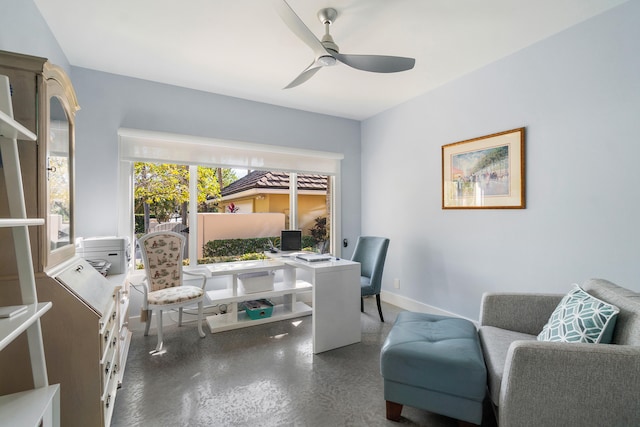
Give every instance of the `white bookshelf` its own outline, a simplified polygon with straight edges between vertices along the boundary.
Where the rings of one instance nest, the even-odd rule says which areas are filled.
[[[0,319],[0,350],[4,349],[10,343],[40,319],[40,317],[50,309],[52,305],[49,301],[44,303],[28,304],[26,312],[21,313],[13,317]]]
[[[1,136],[7,139],[18,139],[34,141],[36,140],[36,135],[16,121],[11,116],[4,112],[5,111],[0,110],[0,136]]]
[[[42,425],[43,427],[58,426],[54,420],[60,419],[59,408],[59,384],[48,386],[4,396],[0,396],[0,426],[38,426]]]
[[[0,426],[35,426],[56,427],[60,426],[60,402],[59,385],[49,385],[45,360],[40,319],[52,306],[51,302],[38,303],[28,227],[45,224],[43,219],[27,219],[21,170],[16,139],[35,141],[37,136],[14,120],[8,80],[7,76],[0,76],[0,150],[9,206],[10,218],[0,219],[0,227],[12,229],[22,303],[28,307],[26,311],[9,318],[0,319],[0,352],[24,332],[27,336],[34,389],[6,395],[0,397]]]
[[[224,289],[208,291],[207,295],[210,300],[214,301],[218,304],[227,304],[232,302],[270,298],[283,296],[288,294],[306,292],[312,290],[312,284],[302,280],[296,280],[295,284],[291,285],[284,282],[275,282],[272,290],[262,292],[246,293],[240,290],[234,295],[233,289]]]
[[[296,294],[313,291],[313,284],[303,280],[296,280],[296,268],[284,262],[277,260],[262,260],[260,261],[246,261],[206,265],[212,276],[230,276],[230,282],[227,288],[207,292],[207,296],[214,304],[226,304],[231,307],[227,313],[207,317],[206,320],[212,333],[220,332],[305,316],[312,315],[312,307],[301,301],[296,301]],[[270,290],[258,292],[244,292],[238,284],[238,276],[242,274],[262,272],[270,272],[276,270],[283,270],[284,281],[276,282]],[[240,302],[251,300],[275,298],[282,297],[284,303],[275,305],[270,317],[252,319],[238,307]]]
[[[32,219],[8,218],[2,218],[0,221],[0,227],[5,228],[17,227],[21,226],[44,225],[44,219],[38,219],[40,218]]]

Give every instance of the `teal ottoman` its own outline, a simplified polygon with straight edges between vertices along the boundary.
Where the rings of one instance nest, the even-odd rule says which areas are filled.
[[[397,422],[400,418],[403,405],[407,405],[479,425],[481,424],[483,403],[486,391],[486,369],[476,329],[472,322],[464,319],[414,312],[401,312],[385,341],[381,350],[381,373],[384,380],[384,397],[386,401],[386,418]]]

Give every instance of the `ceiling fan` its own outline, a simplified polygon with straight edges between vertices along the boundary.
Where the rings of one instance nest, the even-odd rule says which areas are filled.
[[[284,88],[287,89],[295,87],[307,81],[323,67],[335,65],[339,62],[359,70],[381,73],[391,73],[409,70],[414,67],[415,59],[404,57],[373,55],[364,55],[342,54],[329,32],[329,28],[339,15],[334,8],[322,8],[318,13],[318,18],[325,27],[325,33],[320,41],[296,14],[285,0],[277,0],[276,4],[279,15],[291,30],[295,34],[312,49],[315,55],[314,61],[299,75]]]

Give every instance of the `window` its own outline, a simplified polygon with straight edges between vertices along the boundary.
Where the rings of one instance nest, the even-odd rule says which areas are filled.
[[[120,129],[121,190],[119,235],[134,235],[133,213],[136,208],[134,201],[134,176],[140,178],[138,164],[169,165],[180,172],[181,176],[190,175],[188,194],[189,206],[198,205],[200,209],[186,211],[182,202],[179,209],[173,204],[169,220],[189,227],[189,235],[198,237],[189,240],[189,253],[202,253],[202,244],[198,243],[205,227],[199,217],[211,210],[226,211],[234,210],[238,213],[284,213],[284,228],[301,228],[318,239],[324,235],[327,242],[322,246],[326,249],[330,240],[335,254],[339,255],[340,246],[335,244],[339,239],[338,233],[340,223],[339,206],[339,170],[341,154],[248,143],[241,143],[180,135],[124,129]],[[271,174],[272,179],[295,181],[298,185],[282,194],[272,191],[253,191],[253,196],[249,198],[249,192],[229,191],[222,195],[214,208],[211,199],[203,201],[207,194],[201,194],[198,176],[202,176],[202,170],[225,170],[229,178],[239,178],[250,174]],[[289,200],[289,208],[283,201],[283,197]],[[260,169],[250,167],[257,164],[263,165]],[[233,186],[223,178],[225,186]],[[318,201],[320,192],[324,202]],[[312,193],[316,200],[310,203]],[[180,185],[187,185],[182,178]]]
[[[331,210],[329,176],[316,174],[294,174],[277,171],[253,171],[223,168],[197,167],[197,226],[195,233],[189,233],[188,203],[190,199],[189,186],[189,169],[187,165],[141,162],[135,162],[133,200],[136,237],[148,232],[166,230],[184,233],[187,238],[192,237],[197,239],[197,263],[226,260],[260,253],[272,243],[277,246],[281,230],[288,229],[300,229],[303,235],[303,246],[318,251],[329,251],[328,215]],[[183,256],[189,259],[193,258],[187,251]],[[291,191],[291,186],[297,184],[297,191]],[[245,240],[244,247],[237,239]]]

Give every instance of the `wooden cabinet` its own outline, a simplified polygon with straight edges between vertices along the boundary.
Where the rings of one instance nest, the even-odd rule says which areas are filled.
[[[50,271],[49,284],[43,280],[39,282],[38,291],[43,298],[53,301],[58,310],[51,310],[43,327],[44,340],[50,380],[62,384],[62,423],[66,426],[109,426],[117,390],[120,380],[130,336],[124,342],[120,338],[122,333],[127,333],[122,328],[121,313],[126,281],[112,282],[102,276],[82,258],[75,257]]]
[[[82,258],[74,257],[48,271],[50,275],[36,277],[38,295],[43,300],[52,302],[53,306],[41,321],[45,355],[49,382],[60,384],[60,409],[62,426],[109,426],[118,388],[121,383],[131,334],[128,329],[126,315],[128,304],[128,282],[125,275],[119,275],[118,280],[108,280],[102,276]],[[29,389],[33,387],[31,380],[25,342],[18,340],[0,354],[0,395]],[[9,283],[0,283],[3,287]]]
[[[19,138],[17,142],[27,218],[45,218],[44,212],[39,208],[38,189],[38,184],[40,172],[38,166],[38,146],[40,139],[38,132],[38,96],[42,89],[44,58],[33,57],[0,51],[0,75],[8,76],[11,87],[11,96],[14,118],[28,130],[36,135],[38,140],[34,143]],[[17,269],[16,255],[12,245],[13,240],[12,229],[0,229],[0,241],[7,244],[0,245],[0,257],[3,261],[0,265],[0,277],[14,277],[18,274]],[[29,231],[31,244],[31,255],[34,271],[39,272],[43,271],[43,260],[41,256],[40,236],[42,232],[33,226]],[[8,199],[5,174],[0,174],[0,217],[10,217],[9,204],[3,201]]]
[[[37,144],[18,141],[27,216],[45,218],[44,226],[30,228],[29,236],[36,286],[39,297],[54,304],[41,321],[47,372],[50,380],[60,384],[60,417],[64,426],[108,426],[130,337],[122,309],[126,279],[116,282],[107,280],[87,263],[75,255],[74,206],[74,139],[75,113],[79,108],[71,82],[63,70],[40,58],[0,51],[0,74],[8,75],[12,84],[14,116],[30,131],[37,135]],[[35,380],[31,374],[27,338],[22,336],[10,342],[0,354],[0,396],[33,388]],[[17,266],[19,262],[13,249],[14,234],[5,228],[0,228],[0,297],[1,305],[21,304],[21,296]],[[1,202],[7,197],[4,179],[0,175],[0,217],[10,217],[7,204]]]
[[[11,83],[12,101],[15,119],[37,136],[37,144],[18,141],[27,216],[45,218],[45,226],[31,230],[32,256],[35,272],[42,272],[73,256],[75,252],[74,242],[75,238],[73,222],[74,182],[75,114],[79,109],[75,93],[68,77],[63,70],[42,58],[0,51],[0,75],[7,75]],[[10,247],[0,244],[0,258],[9,261],[0,266],[0,276],[15,274],[15,255]],[[0,240],[11,239],[11,233],[7,230],[0,230]],[[0,216],[8,216],[8,206],[0,203]],[[7,191],[4,185],[0,185],[0,201]],[[4,178],[0,177],[3,184]]]

